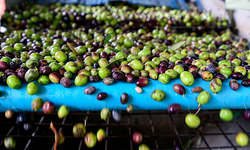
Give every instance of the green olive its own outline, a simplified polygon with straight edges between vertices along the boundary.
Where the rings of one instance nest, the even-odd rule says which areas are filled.
[[[181,82],[185,85],[187,86],[191,86],[194,82],[194,78],[192,74],[191,73],[187,71],[183,71],[180,75]]]
[[[21,84],[21,82],[19,78],[13,75],[9,75],[11,76],[8,76],[7,81],[6,81],[8,86],[13,89],[17,89],[20,88]]]
[[[157,101],[161,101],[165,99],[166,95],[164,91],[157,89],[158,90],[154,90],[151,94],[151,98]]]
[[[30,82],[27,86],[26,90],[29,95],[34,95],[38,92],[39,88],[38,84],[34,82]]]
[[[210,95],[208,91],[201,91],[203,92],[199,92],[201,93],[199,94],[197,99],[198,103],[202,105],[207,103],[210,99]]]
[[[161,83],[165,84],[169,82],[171,78],[170,76],[164,73],[162,74],[160,74],[158,78],[158,79]]]
[[[111,72],[106,68],[100,68],[98,72],[98,76],[99,75],[101,79],[103,79],[107,77],[111,76]]]

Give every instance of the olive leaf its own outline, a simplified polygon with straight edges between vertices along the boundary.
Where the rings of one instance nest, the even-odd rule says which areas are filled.
[[[171,49],[175,50],[182,46],[186,41],[181,41],[171,46],[169,49]]]
[[[105,46],[106,42],[107,44],[110,39],[111,39],[111,35],[109,35],[105,38],[104,43]]]
[[[110,47],[108,47],[108,49],[116,53],[120,52],[120,50],[116,50]]]
[[[110,68],[116,63],[125,58],[121,58],[116,60],[115,60],[109,63],[106,67],[106,68]]]
[[[71,44],[67,42],[67,44],[72,51],[76,54],[79,55],[81,54],[78,54],[74,48]]]

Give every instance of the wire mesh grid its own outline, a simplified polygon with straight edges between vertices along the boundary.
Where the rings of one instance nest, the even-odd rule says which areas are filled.
[[[220,120],[218,115],[219,111],[211,111],[203,110],[198,115],[201,119],[201,124],[199,128],[193,129],[188,128],[185,123],[185,116],[190,111],[182,111],[176,115],[171,115],[166,112],[168,111],[137,111],[131,114],[122,111],[123,116],[121,121],[117,122],[111,117],[105,121],[101,120],[99,112],[71,112],[65,119],[59,119],[56,113],[50,115],[46,115],[42,113],[27,112],[28,118],[36,125],[36,129],[32,134],[28,134],[21,132],[22,128],[15,123],[15,116],[11,119],[7,119],[4,117],[4,113],[1,113],[0,132],[0,149],[5,149],[3,142],[4,138],[11,135],[16,141],[16,149],[30,150],[37,149],[49,149],[53,150],[54,139],[54,135],[49,127],[52,120],[57,130],[62,130],[65,136],[65,142],[57,147],[60,150],[68,149],[73,150],[89,149],[85,146],[84,138],[75,138],[72,133],[73,126],[77,123],[86,121],[86,128],[87,132],[92,132],[96,133],[99,128],[106,130],[106,140],[97,144],[93,149],[118,150],[134,150],[138,149],[138,145],[132,142],[132,136],[135,131],[140,131],[143,135],[143,143],[147,144],[152,150],[156,149],[167,150],[174,149],[174,142],[179,143],[182,148],[187,150],[196,149],[203,149],[205,150],[220,149],[230,150],[237,149],[245,150],[250,149],[250,146],[243,148],[236,144],[235,137],[238,132],[244,132],[250,137],[250,131],[249,122],[247,122],[240,117],[228,123]],[[233,128],[235,131],[224,129],[228,127]]]

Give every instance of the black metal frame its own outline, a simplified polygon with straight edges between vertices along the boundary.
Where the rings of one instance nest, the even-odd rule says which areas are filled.
[[[88,149],[85,145],[83,138],[75,138],[72,133],[73,125],[79,122],[84,123],[86,120],[86,128],[87,132],[92,132],[96,133],[99,128],[106,130],[106,138],[104,142],[98,143],[96,145],[93,149],[117,150],[118,149],[134,150],[138,149],[138,145],[133,143],[132,138],[133,132],[138,131],[142,133],[144,137],[143,143],[147,144],[152,149],[156,149],[167,150],[174,149],[173,142],[179,143],[182,148],[187,150],[196,149],[204,149],[208,150],[217,149],[242,149],[234,141],[230,140],[229,136],[236,136],[237,132],[232,132],[224,131],[221,125],[223,121],[219,119],[218,115],[219,111],[215,111],[201,110],[198,115],[201,119],[201,126],[196,129],[189,129],[185,123],[185,115],[191,111],[182,111],[176,115],[171,115],[166,112],[168,111],[136,111],[131,114],[122,111],[123,117],[120,122],[115,122],[111,116],[106,122],[100,119],[100,112],[71,112],[65,119],[59,119],[56,113],[50,115],[46,115],[41,112],[27,112],[29,120],[36,124],[36,130],[31,134],[27,134],[21,131],[20,126],[15,123],[15,117],[18,113],[10,120],[4,118],[4,113],[1,113],[0,132],[0,149],[5,149],[3,142],[3,139],[8,136],[12,136],[16,140],[17,144],[16,149],[21,149],[25,150],[32,149],[53,149],[54,139],[54,135],[49,126],[52,120],[57,129],[63,131],[66,138],[65,143],[58,147],[59,150],[66,149],[76,150]],[[213,136],[213,138],[224,137],[229,144],[228,146],[222,145],[214,146],[213,143],[209,143],[206,139],[207,136]],[[193,148],[187,147],[185,144],[188,140],[196,137],[200,137],[204,143],[205,146],[201,146]],[[250,137],[250,127],[245,127],[241,124],[248,123],[240,117],[242,119],[235,119],[231,122],[239,127],[241,131],[247,133]],[[219,129],[219,133],[207,133],[203,132],[203,128],[210,128],[206,126],[209,125],[215,126]],[[237,113],[239,111],[233,111]]]

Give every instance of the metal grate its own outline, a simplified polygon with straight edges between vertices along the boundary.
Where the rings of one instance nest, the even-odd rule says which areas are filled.
[[[187,127],[184,121],[185,115],[191,111],[182,111],[176,115],[170,115],[165,111],[137,111],[131,114],[122,111],[123,116],[121,122],[116,122],[111,116],[106,122],[100,119],[99,112],[71,112],[65,119],[59,119],[56,113],[49,115],[45,115],[41,112],[35,113],[31,112],[27,112],[28,120],[36,124],[37,127],[34,133],[29,135],[21,132],[20,127],[14,122],[18,113],[10,120],[5,118],[3,113],[0,114],[0,150],[5,149],[3,142],[3,139],[8,136],[12,136],[16,141],[16,149],[32,150],[36,149],[53,150],[54,139],[54,135],[48,126],[52,120],[56,128],[63,131],[66,139],[64,144],[58,146],[58,150],[77,150],[88,149],[85,145],[83,138],[75,138],[72,134],[72,127],[77,123],[86,121],[86,126],[87,132],[93,131],[95,134],[100,127],[106,130],[106,138],[104,142],[98,143],[96,145],[93,149],[118,150],[138,150],[138,145],[133,143],[132,138],[132,134],[136,131],[140,132],[144,135],[143,143],[147,144],[152,150],[156,149],[167,150],[174,149],[174,142],[179,143],[183,149],[186,148],[187,150],[196,149],[202,149],[206,150],[219,149],[231,150],[235,149],[250,149],[250,146],[242,148],[237,145],[235,141],[235,137],[238,132],[246,132],[250,137],[250,131],[249,122],[243,120],[241,116],[228,123],[221,121],[218,115],[219,111],[214,111],[202,110],[198,115],[201,120],[201,126],[197,129],[191,129]],[[234,111],[236,114],[243,111]]]

